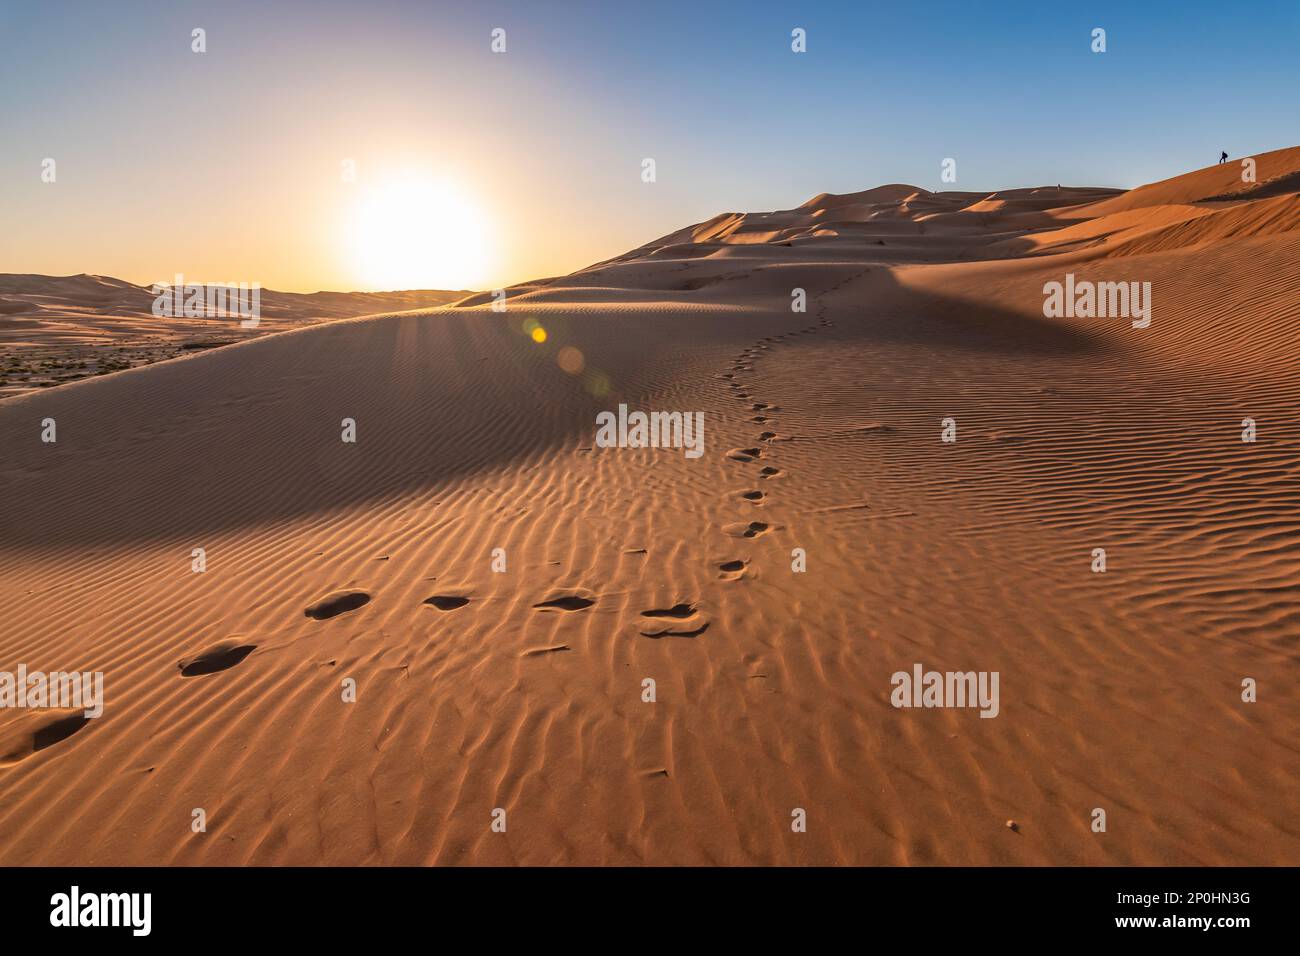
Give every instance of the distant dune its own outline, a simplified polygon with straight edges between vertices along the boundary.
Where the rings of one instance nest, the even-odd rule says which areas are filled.
[[[1240,159],[1130,191],[1068,186],[939,193],[897,183],[766,213],[724,213],[572,274],[517,285],[499,314],[487,294],[468,294],[453,307],[341,319],[1,400],[0,666],[105,672],[105,713],[0,711],[0,864],[1290,864],[1300,862],[1293,795],[1300,791],[1300,695],[1295,694],[1300,595],[1300,147],[1257,155],[1257,182],[1243,182]],[[112,330],[111,312],[141,300],[116,280],[4,278],[0,298],[31,304],[36,321]],[[596,415],[619,408],[703,413],[705,452],[597,445]],[[924,669],[999,674],[999,713],[893,706],[893,674]],[[1046,287],[1149,282],[1149,325],[1128,314],[1046,314]],[[322,294],[282,305],[302,318],[412,307],[416,301]]]
[[[46,387],[88,376],[168,359],[197,348],[210,348],[328,319],[446,305],[468,295],[467,291],[323,292],[305,294],[260,290],[260,321],[255,329],[242,328],[237,318],[215,316],[198,318],[156,316],[152,308],[157,297],[151,288],[100,275],[52,276],[24,274],[0,274],[0,395]]]

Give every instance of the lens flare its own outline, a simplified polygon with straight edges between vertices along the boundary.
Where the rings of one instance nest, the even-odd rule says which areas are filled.
[[[581,373],[585,365],[585,358],[582,352],[573,346],[563,346],[557,356],[557,361],[562,370],[573,375]]]

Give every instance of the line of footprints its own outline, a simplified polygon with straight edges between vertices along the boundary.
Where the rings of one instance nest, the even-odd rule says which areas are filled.
[[[751,346],[738,353],[729,369],[719,375],[738,402],[745,403],[754,414],[748,421],[761,426],[775,426],[775,414],[782,410],[780,406],[757,400],[742,377],[754,371],[754,363],[764,352],[797,336],[812,334],[833,324],[826,316],[826,307],[819,304],[817,314],[818,322],[807,327],[760,339]],[[744,463],[763,462],[774,443],[789,440],[768,427],[759,433],[756,446],[732,449],[726,453],[727,458]],[[769,522],[752,520],[730,523],[723,526],[723,532],[734,537],[753,539],[778,529]],[[718,566],[721,579],[734,581],[744,577],[748,566],[748,560],[736,559],[724,562]],[[770,493],[759,488],[746,488],[734,493],[739,499],[760,505]],[[760,481],[779,479],[786,474],[782,469],[764,463],[757,473]],[[841,282],[827,291],[834,291],[856,276]]]
[[[258,645],[228,640],[212,646],[201,653],[178,663],[181,675],[187,677],[216,673],[236,666],[252,653]],[[309,605],[304,612],[305,616],[319,621],[333,618],[366,606],[372,599],[371,592],[360,589],[344,589],[332,593]],[[542,601],[532,606],[538,611],[571,612],[581,611],[596,605],[596,595],[583,589],[566,589],[553,592]],[[462,593],[449,593],[431,596],[422,603],[442,612],[455,611],[471,603],[471,598]],[[525,650],[524,657],[569,650],[569,645],[557,644]],[[677,617],[677,608],[642,612],[645,617]]]
[[[738,353],[729,369],[719,376],[732,391],[733,397],[755,413],[749,420],[758,425],[774,425],[779,406],[755,400],[740,376],[754,371],[754,362],[766,351],[797,336],[810,334],[834,324],[825,317],[825,306],[819,305],[815,325],[764,338]],[[695,603],[681,602],[669,607],[641,611],[640,634],[655,638],[671,636],[694,637],[706,631],[710,622]],[[181,675],[187,677],[216,673],[238,665],[258,646],[228,639],[178,663]],[[306,617],[324,621],[368,605],[373,596],[365,590],[350,589],[333,592],[304,609]],[[540,611],[579,612],[596,605],[596,595],[584,589],[568,589],[554,593],[532,607]],[[784,440],[776,431],[764,430],[757,437],[757,446],[728,450],[727,458],[744,463],[763,461],[772,443]],[[723,532],[734,537],[752,539],[776,530],[769,522],[750,520],[723,525]],[[469,596],[451,593],[432,596],[422,602],[441,612],[451,612],[470,604]],[[721,562],[717,567],[721,580],[737,581],[746,576],[749,560],[740,558]],[[569,644],[553,644],[524,650],[524,657],[571,650]],[[759,505],[769,494],[762,489],[745,489],[736,493],[740,499]],[[761,482],[779,478],[786,474],[780,468],[764,464],[757,474]],[[858,276],[852,276],[827,291],[833,291]]]
[[[826,316],[825,305],[818,304],[817,324],[761,339],[735,356],[732,366],[718,377],[726,382],[736,400],[747,404],[754,414],[748,421],[760,426],[772,426],[781,407],[754,399],[741,377],[754,371],[754,362],[772,347],[834,325]],[[683,602],[667,607],[642,611],[638,629],[641,634],[653,638],[670,636],[695,637],[708,629],[709,620],[696,603]],[[218,673],[234,667],[247,658],[258,646],[233,637],[177,663],[181,676],[187,678]],[[303,613],[314,620],[327,620],[368,605],[373,594],[363,589],[346,589],[333,592],[308,606]],[[596,605],[597,594],[580,588],[554,591],[532,608],[541,612],[579,613]],[[54,719],[32,730],[31,753],[68,738],[88,722],[82,714]],[[727,458],[747,464],[764,460],[772,443],[784,440],[776,431],[762,430],[754,447],[731,449]],[[726,524],[722,530],[732,537],[754,539],[777,529],[771,523],[754,520]],[[454,612],[472,602],[465,593],[445,593],[427,598],[423,603],[441,612]],[[737,581],[745,577],[750,561],[739,558],[721,562],[717,567],[721,580]],[[553,644],[525,649],[521,656],[527,657],[571,650],[569,644]],[[752,504],[761,504],[769,494],[761,489],[745,489],[736,493],[738,498]],[[786,474],[779,468],[765,464],[757,473],[760,481],[776,480]],[[826,290],[832,292],[870,270],[865,270]],[[631,549],[628,553],[644,553],[644,549]]]

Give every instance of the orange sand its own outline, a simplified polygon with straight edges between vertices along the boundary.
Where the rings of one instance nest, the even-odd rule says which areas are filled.
[[[1258,156],[1260,184],[1245,190],[1230,163],[1131,191],[1044,188],[979,195],[890,186],[768,214],[726,214],[575,274],[515,288],[504,315],[478,295],[453,308],[333,321],[1,401],[0,668],[104,670],[105,715],[69,726],[67,713],[0,713],[0,864],[1297,864],[1300,698],[1296,693],[1300,506],[1300,148]],[[617,407],[705,412],[707,453],[594,447],[595,415]],[[891,707],[891,675],[919,662],[931,669],[999,671],[1001,713]],[[1043,318],[1043,283],[1076,278],[1152,282],[1153,320]],[[958,441],[940,443],[941,419],[956,419]],[[57,420],[57,444],[40,442],[42,419]],[[1258,703],[1241,701],[1244,677],[1258,681]],[[794,287],[808,292],[807,313],[790,311]],[[1257,420],[1258,441],[1240,441],[1244,417]],[[356,444],[340,441],[342,419],[356,420]],[[1107,833],[1089,829],[1096,807],[1107,810]],[[1107,573],[1090,570],[1096,547],[1107,549]],[[793,809],[806,810],[807,833],[791,832]],[[202,547],[208,570],[191,572],[191,549]],[[193,809],[206,810],[207,832],[191,832]],[[507,811],[506,833],[491,831],[493,809]],[[807,572],[791,572],[794,548],[806,551]],[[547,330],[542,344],[524,333],[526,319]]]

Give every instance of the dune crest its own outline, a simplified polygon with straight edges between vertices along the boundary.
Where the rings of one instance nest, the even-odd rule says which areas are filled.
[[[1286,690],[1297,663],[1300,491],[1300,246],[1297,148],[1258,156],[1259,183],[1237,189],[1240,166],[1212,167],[1130,191],[1081,187],[934,192],[898,183],[764,213],[725,213],[588,268],[514,287],[504,315],[478,294],[445,308],[341,319],[0,401],[2,659],[106,674],[103,717],[0,714],[0,862],[7,864],[1294,864],[1300,856],[1291,797],[1300,787],[1300,697]],[[709,440],[698,460],[670,448],[596,446],[596,415],[619,407],[700,411]],[[1152,320],[1045,317],[1043,287],[1070,274],[1087,283],[1151,283]],[[892,674],[998,674],[996,708],[895,707]],[[109,279],[76,278],[85,307],[134,293]],[[1101,839],[1089,826],[1099,805],[1124,839]],[[190,831],[193,808],[206,809],[207,833]],[[507,834],[489,827],[497,807],[510,815]],[[1258,681],[1259,703],[1243,701],[1243,679]],[[791,833],[794,809],[807,811],[807,832]],[[42,441],[43,420],[57,421],[57,442]]]

